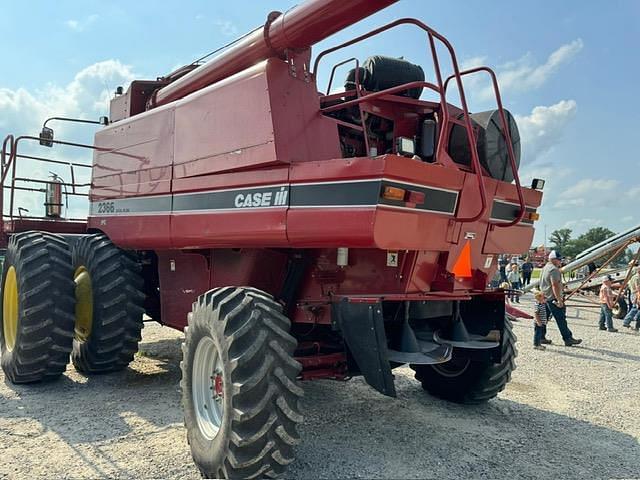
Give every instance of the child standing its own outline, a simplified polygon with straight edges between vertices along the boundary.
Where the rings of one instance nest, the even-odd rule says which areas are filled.
[[[601,312],[599,322],[599,330],[606,330],[609,332],[617,332],[618,330],[613,326],[612,309],[614,307],[612,287],[611,289],[612,281],[612,277],[607,274],[600,289],[599,295],[599,299],[601,306]]]
[[[543,345],[546,335],[546,327],[548,320],[548,313],[544,294],[540,291],[536,291],[535,294],[534,321],[535,321],[534,328],[534,349],[540,350],[544,350],[547,348]]]
[[[520,298],[517,292],[521,287],[520,276],[518,269],[518,265],[516,263],[512,263],[509,271],[507,274],[507,280],[511,286],[511,296],[510,300],[513,301],[515,300],[516,303],[520,303]]]

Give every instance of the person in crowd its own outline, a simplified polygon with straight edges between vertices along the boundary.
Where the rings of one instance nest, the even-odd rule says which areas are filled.
[[[631,308],[623,320],[623,326],[627,328],[631,328],[631,322],[635,319],[635,330],[640,332],[640,266],[635,266],[633,275],[629,281],[628,286],[631,293]]]
[[[508,266],[508,261],[505,256],[501,256],[499,259],[499,268],[501,283],[507,281],[506,270],[507,264]]]
[[[530,284],[531,280],[532,273],[534,269],[534,266],[529,257],[527,257],[525,261],[521,266],[522,274],[523,286],[526,286]]]
[[[616,332],[619,331],[613,327],[613,315],[612,311],[614,304],[613,292],[611,287],[613,278],[609,275],[607,275],[604,280],[599,292],[599,299],[601,307],[601,310],[599,322],[599,330],[606,330],[610,332]]]
[[[518,266],[516,263],[512,263],[509,270],[507,274],[507,281],[509,282],[511,290],[510,300],[520,304],[520,296],[517,291],[521,288],[520,275],[518,270]]]
[[[534,349],[540,350],[544,350],[547,348],[542,344],[547,343],[552,343],[546,339],[546,331],[549,313],[548,308],[546,305],[544,293],[538,290],[534,292],[535,299],[534,312],[534,340],[533,338]]]
[[[571,347],[580,344],[583,340],[574,338],[572,333],[567,324],[566,317],[566,307],[564,303],[563,290],[564,290],[560,268],[562,264],[562,255],[558,252],[554,250],[549,253],[548,260],[541,273],[540,282],[539,286],[545,297],[546,304],[551,314],[554,318],[562,336],[565,346]]]
[[[492,279],[490,283],[490,287],[493,288],[497,288],[500,286],[501,280],[501,275],[499,269],[496,269],[496,270]]]

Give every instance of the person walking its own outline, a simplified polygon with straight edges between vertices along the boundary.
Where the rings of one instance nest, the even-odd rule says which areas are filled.
[[[636,266],[634,269],[634,273],[629,282],[628,287],[631,293],[631,300],[632,304],[629,311],[623,320],[623,326],[627,328],[631,328],[631,322],[635,319],[635,330],[640,332],[640,266]]]
[[[522,272],[523,286],[526,286],[530,284],[531,280],[532,273],[534,269],[534,266],[529,257],[527,257],[525,262],[522,264],[521,268]]]
[[[510,285],[510,300],[515,302],[520,303],[519,293],[516,292],[521,288],[520,275],[518,271],[518,266],[516,263],[512,263],[509,271],[507,274],[507,280]]]
[[[543,269],[541,274],[539,287],[545,297],[546,304],[551,314],[554,318],[559,329],[565,345],[569,347],[580,344],[583,340],[574,338],[572,333],[567,324],[566,317],[566,308],[563,297],[563,289],[562,276],[560,269],[562,257],[559,252],[554,250],[549,253],[548,260]]]
[[[613,292],[611,286],[613,278],[608,274],[604,280],[599,292],[599,299],[601,307],[601,310],[599,322],[599,330],[606,330],[609,332],[616,332],[619,331],[613,327],[613,315],[612,311],[614,304]]]
[[[545,350],[544,343],[552,343],[546,339],[546,328],[548,320],[548,309],[546,305],[544,294],[538,290],[534,294],[535,298],[534,315],[534,340],[533,338],[534,349],[541,350]]]

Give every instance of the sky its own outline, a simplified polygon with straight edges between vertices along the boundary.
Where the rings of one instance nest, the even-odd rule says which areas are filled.
[[[520,174],[525,185],[533,178],[544,178],[547,182],[534,243],[539,245],[556,228],[572,228],[575,236],[597,225],[619,232],[640,223],[640,175],[640,157],[637,146],[640,111],[638,46],[640,42],[640,1],[634,0],[599,2],[540,0],[536,2],[457,0],[435,2],[431,0],[400,0],[396,4],[316,45],[314,53],[401,17],[416,17],[447,37],[454,46],[459,63],[465,67],[484,64],[496,70],[505,106],[516,116],[523,142]],[[108,114],[108,103],[117,85],[127,86],[132,79],[153,79],[195,59],[264,23],[269,10],[285,11],[297,2],[287,0],[218,2],[204,0],[175,2],[136,1],[62,0],[58,2],[2,0],[3,36],[0,49],[3,67],[0,73],[0,134],[37,134],[45,118],[55,115],[94,118]],[[424,35],[414,28],[400,27],[327,59],[322,65],[318,84],[324,89],[331,64],[354,55],[363,60],[371,54],[397,55],[424,66],[429,81],[431,60]],[[473,112],[495,108],[493,98],[483,78],[469,78],[464,84]],[[95,127],[54,124],[56,137],[90,143]],[[85,153],[57,148],[56,153],[72,160]],[[30,174],[48,175],[45,168],[26,164]],[[33,196],[23,204],[37,210]],[[64,177],[68,171],[52,169]],[[449,99],[457,104],[455,93]]]

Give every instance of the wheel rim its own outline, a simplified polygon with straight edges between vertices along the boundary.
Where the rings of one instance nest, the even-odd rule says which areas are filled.
[[[93,299],[91,277],[85,266],[79,266],[74,273],[75,291],[76,302],[75,311],[75,338],[80,341],[86,341],[89,337],[91,332],[93,315]]]
[[[456,377],[464,373],[470,365],[471,361],[470,359],[466,359],[453,359],[448,362],[439,364],[431,365],[433,369],[437,371],[441,375],[447,377]]]
[[[200,431],[206,439],[213,440],[219,431],[222,423],[224,410],[223,404],[224,390],[224,378],[222,368],[222,361],[213,340],[207,336],[200,340],[194,355],[192,374],[192,395],[197,422]]]
[[[5,345],[8,351],[12,351],[15,346],[18,328],[18,312],[19,308],[18,301],[18,290],[16,272],[14,266],[9,267],[3,288],[3,333]]]

